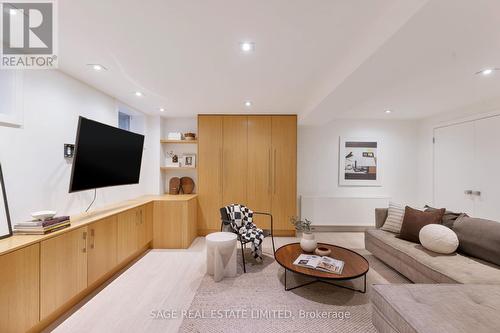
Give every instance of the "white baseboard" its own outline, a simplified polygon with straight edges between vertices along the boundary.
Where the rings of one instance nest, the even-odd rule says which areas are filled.
[[[315,225],[317,226],[312,225],[311,227],[313,232],[363,232],[370,229],[374,229],[376,227],[369,225]]]

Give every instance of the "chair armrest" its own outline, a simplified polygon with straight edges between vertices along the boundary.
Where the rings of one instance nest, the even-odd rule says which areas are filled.
[[[254,212],[254,215],[263,215],[270,216],[271,220],[271,234],[273,234],[273,229],[274,231],[273,224],[273,218],[272,214],[263,212]]]
[[[273,217],[272,216],[272,214],[263,212],[254,212],[253,212],[255,216],[255,214],[258,215],[265,215]]]

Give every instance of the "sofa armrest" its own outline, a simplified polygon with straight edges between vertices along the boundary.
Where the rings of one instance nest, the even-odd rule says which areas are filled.
[[[380,229],[384,224],[387,218],[388,214],[388,208],[376,208],[375,211],[375,227],[378,229]]]

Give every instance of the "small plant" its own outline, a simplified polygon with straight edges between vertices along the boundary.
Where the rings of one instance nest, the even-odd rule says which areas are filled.
[[[301,231],[305,233],[309,233],[312,231],[311,228],[311,224],[312,222],[307,219],[301,220],[297,217],[295,216],[290,219],[291,224],[294,225],[294,226],[297,231]]]

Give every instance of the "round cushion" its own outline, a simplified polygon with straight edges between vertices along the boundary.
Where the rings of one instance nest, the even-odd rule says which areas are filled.
[[[419,239],[421,244],[427,249],[434,252],[444,254],[450,254],[456,251],[457,247],[458,249],[459,241],[457,235],[449,228],[439,224],[428,224],[421,229],[419,235]]]

